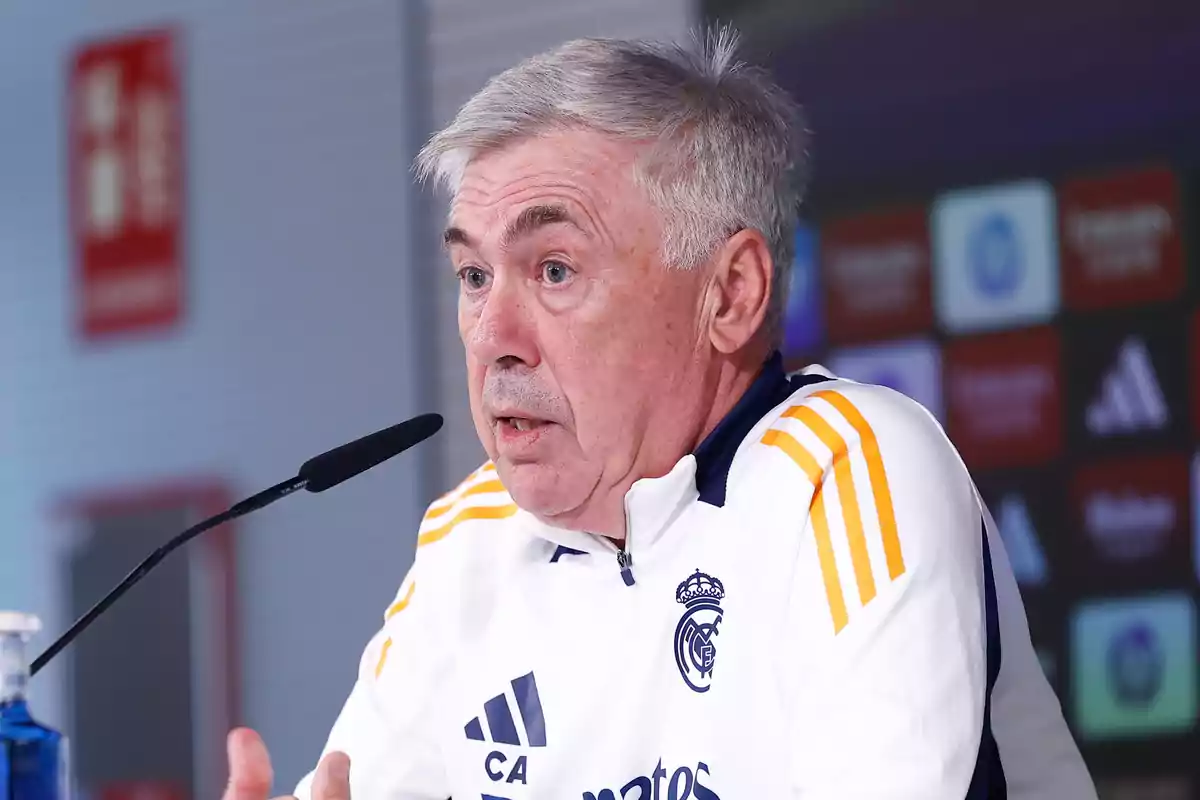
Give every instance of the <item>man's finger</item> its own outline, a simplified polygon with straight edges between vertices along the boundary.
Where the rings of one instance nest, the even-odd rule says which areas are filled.
[[[246,728],[236,728],[227,736],[227,750],[230,772],[229,779],[223,800],[268,800],[273,782],[273,772],[268,751],[260,736],[253,730]]]
[[[350,761],[348,756],[344,753],[335,751],[328,754],[320,761],[313,781],[312,800],[351,800],[349,780]]]

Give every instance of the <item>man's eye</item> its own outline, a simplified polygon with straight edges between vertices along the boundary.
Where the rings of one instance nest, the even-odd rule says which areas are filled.
[[[542,263],[542,272],[543,280],[549,284],[560,284],[568,280],[573,272],[571,268],[561,262],[552,260]]]
[[[488,276],[485,271],[477,267],[468,266],[459,270],[458,275],[460,280],[468,289],[477,290],[484,288],[487,284]]]

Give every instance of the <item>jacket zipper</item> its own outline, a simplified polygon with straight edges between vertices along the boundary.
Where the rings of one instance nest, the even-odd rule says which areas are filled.
[[[623,502],[626,524],[625,537],[617,552],[617,560],[622,580],[627,587],[631,587],[636,583],[632,572],[633,560],[629,548],[631,536],[631,530],[628,495]]]
[[[621,576],[626,586],[633,586],[635,582],[632,571],[632,557],[626,549],[622,548],[617,551],[617,560]]]

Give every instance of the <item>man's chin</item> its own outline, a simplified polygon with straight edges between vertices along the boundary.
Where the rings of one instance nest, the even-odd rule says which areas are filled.
[[[501,453],[496,461],[498,472],[506,490],[520,508],[539,517],[546,518],[558,515],[568,511],[574,506],[565,495],[561,469],[558,465],[534,460],[510,460]]]

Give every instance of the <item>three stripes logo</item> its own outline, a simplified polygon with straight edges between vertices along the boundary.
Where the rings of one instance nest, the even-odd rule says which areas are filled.
[[[1103,377],[1099,394],[1086,409],[1085,420],[1088,431],[1097,436],[1105,436],[1163,429],[1170,421],[1170,415],[1145,342],[1135,335],[1125,340],[1117,354],[1116,361]]]
[[[547,744],[544,714],[534,674],[531,672],[510,681],[512,704],[508,692],[503,692],[485,702],[482,715],[473,718],[463,727],[467,740],[522,747],[541,748]],[[484,769],[493,782],[527,784],[527,755],[520,755],[508,767],[509,755],[495,749],[485,756]],[[520,721],[520,730],[512,712],[515,703]]]
[[[512,690],[525,733],[525,741],[521,740],[511,711],[507,694],[503,692],[484,703],[483,720],[487,722],[488,736],[484,731],[481,717],[475,717],[465,725],[466,738],[477,741],[490,741],[500,744],[535,747],[546,747],[546,734],[544,716],[534,674],[530,673],[510,681]]]
[[[859,409],[840,391],[822,390],[814,392],[801,404],[787,409],[776,424],[763,435],[762,443],[780,450],[798,466],[813,487],[809,511],[834,634],[840,633],[850,621],[851,611],[867,606],[877,595],[877,581],[885,584],[897,580],[906,571],[890,488],[876,434]],[[852,459],[861,461],[861,473],[852,468]]]

